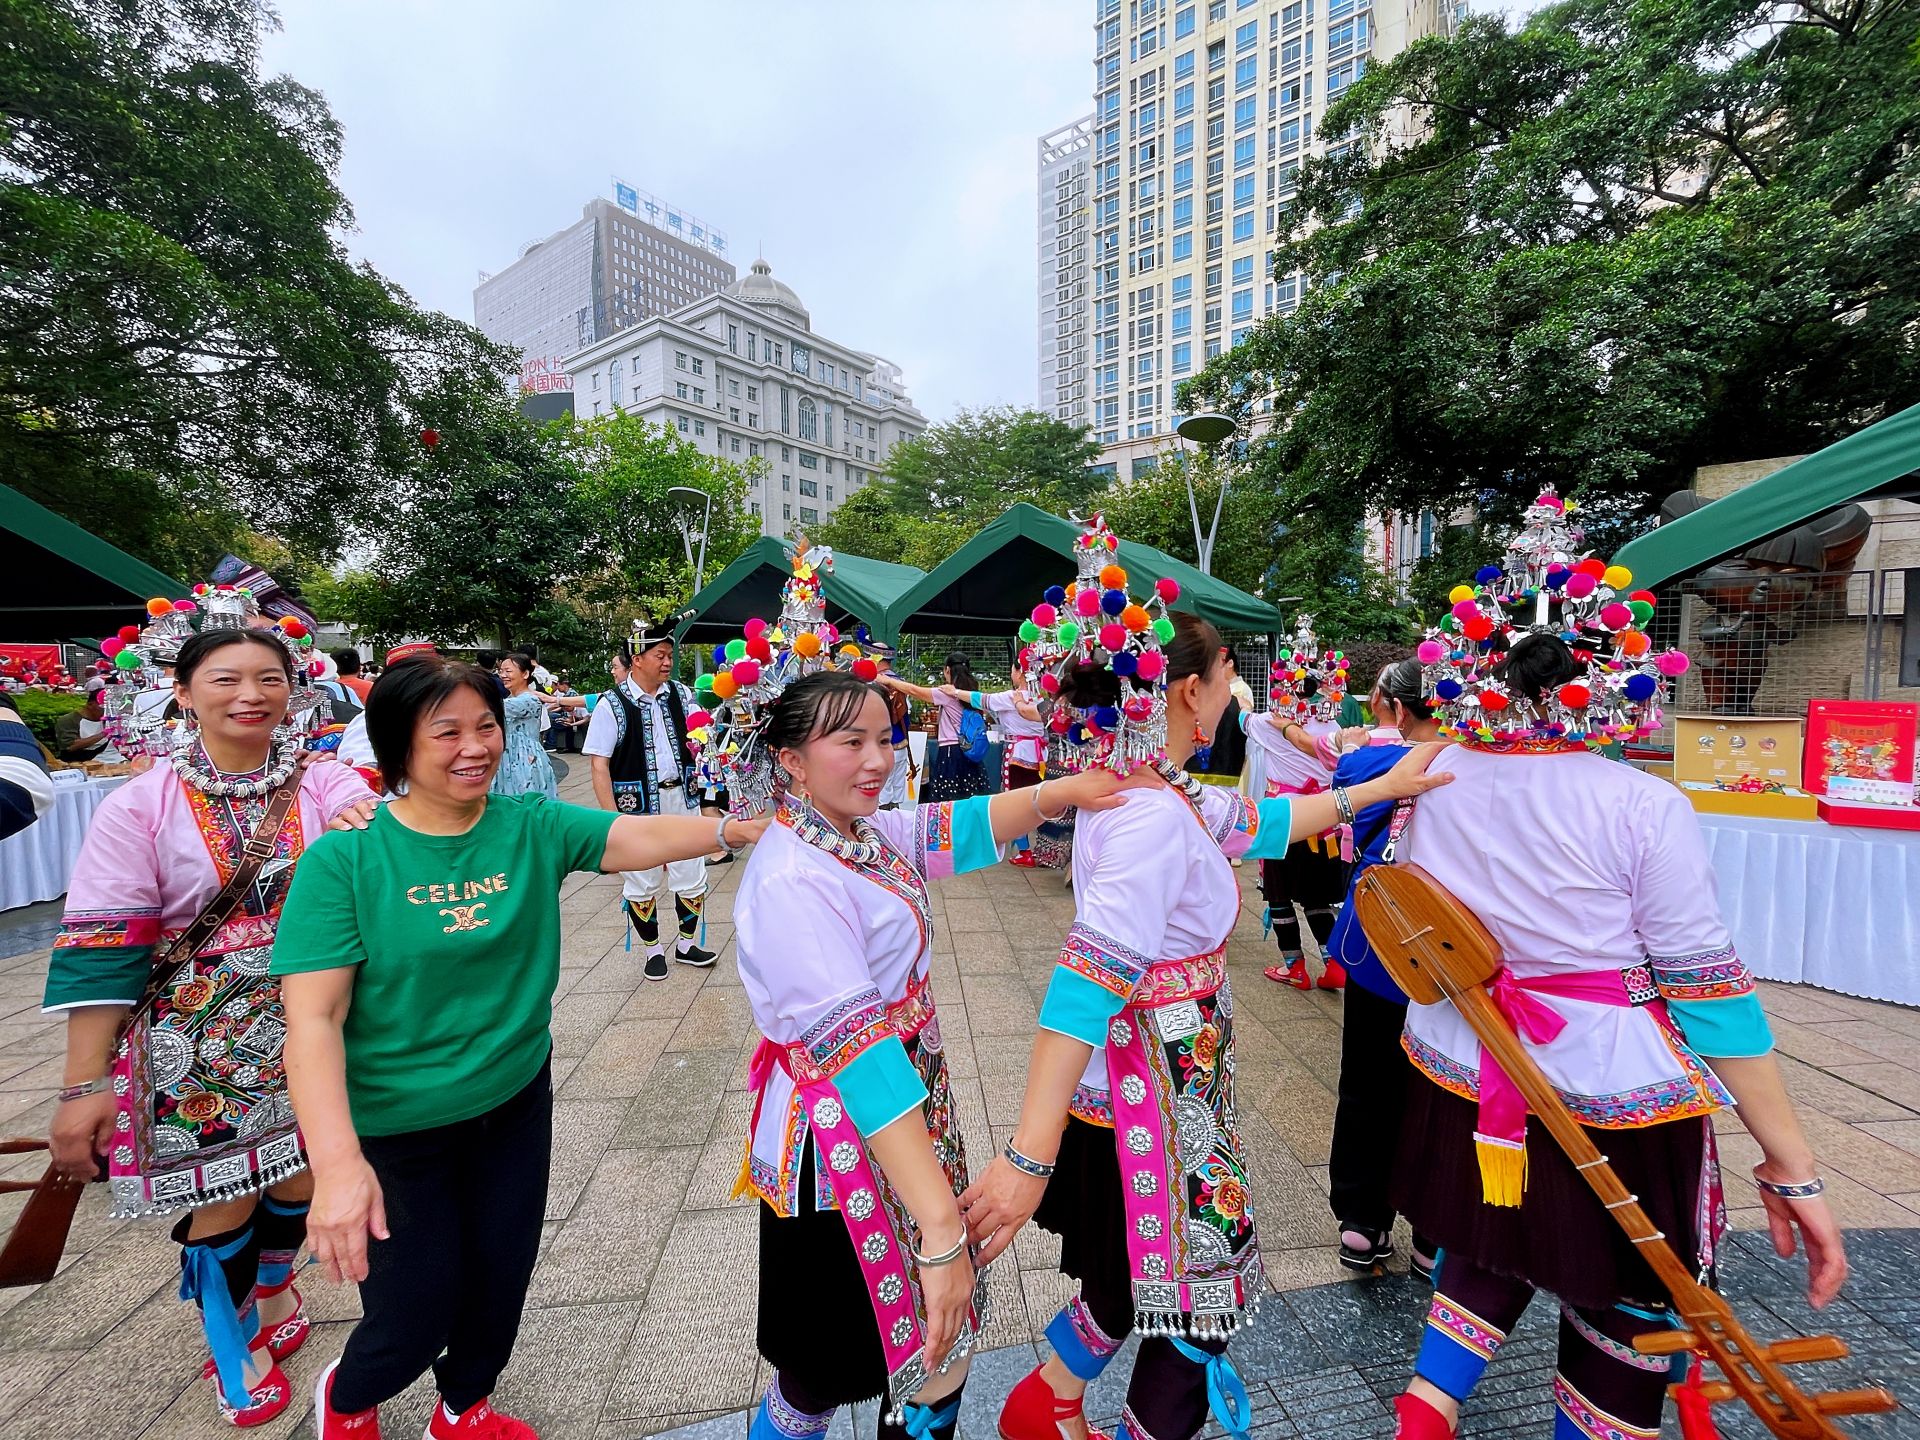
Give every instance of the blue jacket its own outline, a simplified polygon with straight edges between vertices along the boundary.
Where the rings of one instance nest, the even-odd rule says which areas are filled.
[[[1408,998],[1392,980],[1370,946],[1359,923],[1353,905],[1353,885],[1367,867],[1381,862],[1388,838],[1394,803],[1382,801],[1358,811],[1354,827],[1353,848],[1355,858],[1345,903],[1338,914],[1327,949],[1348,971],[1349,981],[1382,998],[1402,1005]],[[1345,753],[1338,762],[1333,783],[1347,787],[1384,775],[1412,747],[1402,744],[1373,744]]]

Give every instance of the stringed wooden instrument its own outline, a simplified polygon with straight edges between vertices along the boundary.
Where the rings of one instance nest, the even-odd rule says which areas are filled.
[[[1524,1096],[1528,1104],[1668,1290],[1684,1328],[1637,1337],[1635,1347],[1650,1356],[1690,1351],[1717,1366],[1724,1380],[1682,1388],[1708,1404],[1740,1398],[1775,1435],[1790,1440],[1846,1440],[1829,1416],[1890,1411],[1899,1403],[1884,1387],[1805,1393],[1785,1374],[1785,1365],[1843,1358],[1850,1352],[1842,1339],[1829,1335],[1783,1339],[1766,1346],[1753,1339],[1721,1295],[1701,1284],[1651,1221],[1539,1068],[1485,987],[1504,965],[1499,945],[1475,914],[1419,866],[1402,862],[1371,866],[1355,882],[1356,914],[1375,952],[1399,986],[1417,1003],[1452,1002]]]

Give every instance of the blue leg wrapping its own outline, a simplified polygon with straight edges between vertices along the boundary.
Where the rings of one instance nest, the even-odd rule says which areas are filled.
[[[925,1404],[909,1402],[903,1406],[905,1431],[912,1440],[928,1440],[939,1432],[951,1436],[957,1421],[961,1405],[961,1395],[956,1393],[941,1401]]]
[[[1234,1440],[1247,1440],[1251,1411],[1250,1398],[1241,1377],[1225,1353],[1213,1354],[1194,1346],[1177,1336],[1170,1336],[1172,1344],[1183,1357],[1205,1369],[1209,1407],[1214,1417]]]
[[[1082,1303],[1077,1299],[1060,1310],[1043,1332],[1062,1363],[1076,1378],[1090,1383],[1106,1369],[1119,1347],[1118,1342],[1100,1333]]]
[[[182,1275],[178,1298],[196,1303],[201,1313],[204,1330],[215,1365],[222,1396],[231,1407],[244,1408],[249,1392],[246,1376],[250,1343],[258,1332],[258,1316],[251,1308],[244,1318],[237,1313],[222,1262],[233,1258],[251,1242],[251,1232],[246,1232],[220,1246],[189,1242],[182,1245]]]

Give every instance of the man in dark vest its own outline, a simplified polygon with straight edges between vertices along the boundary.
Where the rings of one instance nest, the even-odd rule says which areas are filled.
[[[627,676],[595,704],[583,748],[590,761],[594,792],[600,807],[626,814],[698,815],[697,800],[687,792],[694,771],[687,740],[687,713],[697,708],[692,692],[672,677],[675,651],[669,633],[652,631],[646,622],[635,620],[633,636],[623,643],[619,658],[627,667]],[[704,859],[697,858],[646,871],[624,873],[623,898],[627,915],[646,952],[643,973],[648,980],[664,980],[669,972],[660,932],[658,908],[664,891],[672,891],[678,927],[675,961],[694,967],[712,967],[717,955],[697,945],[708,882]]]

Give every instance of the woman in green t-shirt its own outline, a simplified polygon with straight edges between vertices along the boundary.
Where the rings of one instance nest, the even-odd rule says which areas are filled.
[[[766,824],[690,816],[622,817],[533,795],[488,797],[503,749],[503,703],[493,679],[471,666],[428,657],[389,669],[367,700],[368,734],[388,789],[398,796],[363,829],[327,834],[308,849],[285,906],[272,972],[283,978],[288,1084],[310,1154],[316,1192],[307,1228],[312,1251],[334,1280],[359,1282],[364,1317],[317,1385],[320,1440],[377,1440],[377,1408],[433,1365],[440,1397],[427,1433],[431,1440],[533,1440],[534,1431],[486,1403],[512,1349],[540,1239],[551,1150],[550,1012],[560,964],[560,886],[569,872],[642,870],[746,843]]]

